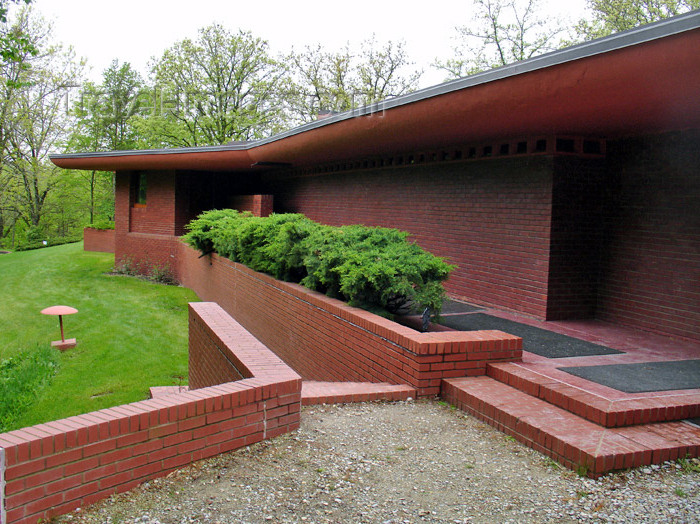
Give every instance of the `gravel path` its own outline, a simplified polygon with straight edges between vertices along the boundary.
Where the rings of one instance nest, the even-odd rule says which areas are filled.
[[[406,523],[429,522],[451,523],[534,522],[700,522],[700,460],[682,461],[605,476],[596,481],[583,478],[464,413],[433,401],[305,407],[299,431],[197,464],[61,518],[57,522],[166,524],[171,523]]]

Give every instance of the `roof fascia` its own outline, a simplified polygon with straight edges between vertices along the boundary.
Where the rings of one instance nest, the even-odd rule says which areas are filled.
[[[270,137],[244,143],[209,146],[165,149],[115,151],[84,153],[71,153],[53,155],[49,158],[64,159],[93,158],[144,155],[164,155],[211,152],[243,151],[252,149],[309,131],[361,116],[366,116],[453,92],[497,81],[593,56],[607,53],[700,28],[700,10],[695,10],[678,16],[605,37],[541,55],[530,59],[443,83],[407,94],[387,99],[368,106],[364,106],[308,123]]]

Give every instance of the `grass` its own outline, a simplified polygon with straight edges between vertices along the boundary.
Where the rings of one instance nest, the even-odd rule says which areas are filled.
[[[160,385],[175,385],[182,381],[176,377],[187,377],[187,303],[198,299],[193,292],[185,288],[162,285],[130,277],[108,275],[113,267],[114,257],[110,254],[82,251],[82,242],[38,250],[0,255],[0,277],[2,282],[0,306],[0,361],[9,359],[38,346],[48,346],[50,341],[60,339],[57,318],[39,314],[40,310],[48,306],[62,304],[77,308],[80,313],[63,318],[67,338],[77,338],[78,346],[63,353],[56,352],[58,371],[53,380],[40,391],[36,399],[13,423],[16,428],[148,398],[148,387]]]
[[[687,457],[677,459],[677,464],[681,465],[681,470],[685,473],[700,473],[700,460]]]
[[[674,493],[679,497],[683,498],[687,498],[688,496],[688,495],[685,491],[678,487],[676,489],[675,487]]]
[[[22,352],[4,360],[0,361],[0,433],[15,426],[15,422],[27,409],[33,403],[44,387],[50,383],[56,373],[58,366],[58,354],[49,345],[40,345],[32,349]]]

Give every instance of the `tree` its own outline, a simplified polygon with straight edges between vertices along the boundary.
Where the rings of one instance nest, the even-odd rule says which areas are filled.
[[[108,68],[103,71],[101,84],[97,85],[87,81],[82,87],[80,96],[71,111],[75,119],[75,127],[69,143],[69,150],[74,152],[89,151],[109,151],[133,149],[137,144],[137,134],[134,128],[133,122],[141,107],[144,82],[138,72],[134,71],[128,62],[120,64],[116,58]]]
[[[107,151],[135,149],[139,144],[135,122],[142,101],[141,97],[144,83],[138,72],[134,71],[128,62],[121,64],[115,59],[102,75],[102,82],[99,86],[89,81],[83,85],[79,99],[73,106],[72,113],[74,120],[73,130],[68,141],[67,150],[71,152]],[[107,210],[108,219],[113,215],[113,173],[106,173],[93,170],[79,173],[88,191],[87,207],[91,224],[95,221],[96,206]]]
[[[51,41],[51,28],[39,17],[33,15],[31,9],[26,8],[19,12],[11,28],[15,33],[25,35],[35,52],[27,51],[18,60],[3,63],[5,78],[10,80],[2,84],[2,95],[0,101],[3,118],[1,124],[3,155],[2,174],[8,179],[2,198],[6,210],[21,219],[31,228],[37,229],[43,219],[47,197],[60,181],[57,175],[57,169],[48,160],[49,153],[56,150],[59,144],[64,138],[68,122],[65,105],[68,90],[77,84],[82,70],[82,64],[76,60],[71,50],[65,50]]]
[[[325,110],[337,112],[347,111],[357,107],[376,103],[387,98],[408,93],[416,89],[422,72],[418,71],[404,72],[411,64],[405,51],[403,42],[396,43],[389,41],[383,44],[378,43],[374,36],[362,43],[360,55],[353,54],[348,46],[336,52],[325,52],[320,44],[305,47],[305,51],[298,53],[292,52],[287,59],[294,81],[287,99],[294,119],[305,123],[316,119],[320,111]]]
[[[306,123],[316,119],[320,110],[328,110],[339,112],[348,110],[353,106],[354,92],[355,88],[351,79],[351,65],[353,58],[348,47],[334,53],[323,51],[320,43],[315,46],[307,46],[304,52],[298,53],[292,51],[287,60],[291,65],[291,73],[295,76],[295,80],[286,98],[294,118]]]
[[[139,73],[133,70],[128,62],[119,65],[119,61],[115,59],[109,68],[104,71],[101,89],[104,99],[103,106],[106,110],[104,116],[104,128],[106,136],[106,147],[110,150],[122,150],[133,149],[136,144],[136,135],[132,120],[139,110],[140,100],[144,83]]]
[[[561,47],[562,43],[559,38],[564,31],[560,25],[540,15],[538,0],[474,0],[475,14],[471,25],[456,28],[461,42],[454,48],[456,57],[443,61],[436,61],[434,66],[447,72],[450,78],[457,78],[531,58],[538,55]]]
[[[418,71],[412,71],[406,76],[402,76],[402,69],[411,64],[404,48],[404,42],[395,43],[389,40],[382,46],[376,42],[374,34],[370,39],[364,41],[362,45],[362,53],[357,69],[359,84],[359,91],[364,98],[363,103],[367,105],[392,97],[399,96],[413,91],[417,88],[422,72]]]
[[[269,56],[267,42],[242,31],[234,34],[217,24],[199,30],[197,40],[185,39],[168,48],[153,67],[156,95],[163,103],[167,102],[167,110],[151,116],[149,126],[160,130],[168,146],[218,145],[234,140],[249,140],[267,136],[281,129],[283,115],[280,100],[281,86],[285,72],[283,65]]]
[[[591,20],[581,20],[576,27],[576,32],[581,40],[589,40],[605,36],[617,32],[623,31],[681,14],[688,11],[700,8],[700,0],[588,0],[587,4],[593,16]]]
[[[3,62],[10,62],[19,60],[21,56],[28,52],[33,52],[34,50],[31,46],[29,40],[23,35],[12,31],[8,31],[6,26],[9,3],[21,3],[30,4],[32,0],[0,0],[0,23],[3,27],[0,30],[0,57]]]
[[[45,39],[47,35],[45,28],[30,27],[29,12],[23,11],[9,24],[7,20],[7,3],[1,3],[0,8],[2,27],[2,37],[0,43],[3,47],[0,76],[3,80],[0,84],[0,222],[3,234],[16,223],[20,212],[17,202],[18,186],[15,174],[9,167],[12,149],[12,136],[17,128],[17,113],[20,94],[27,86],[27,72],[37,59],[36,42]],[[5,53],[5,44],[14,46],[10,54]],[[34,28],[33,34],[29,33]]]

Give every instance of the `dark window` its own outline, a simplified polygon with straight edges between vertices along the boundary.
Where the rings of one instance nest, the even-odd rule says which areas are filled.
[[[569,139],[557,138],[556,141],[556,152],[572,153],[576,152],[575,151],[575,143],[573,139]]]
[[[135,176],[135,193],[134,204],[141,206],[146,206],[147,188],[147,175],[144,173],[140,173]]]
[[[592,154],[597,155],[602,154],[601,144],[599,141],[585,140],[583,143],[583,150],[584,154]]]

